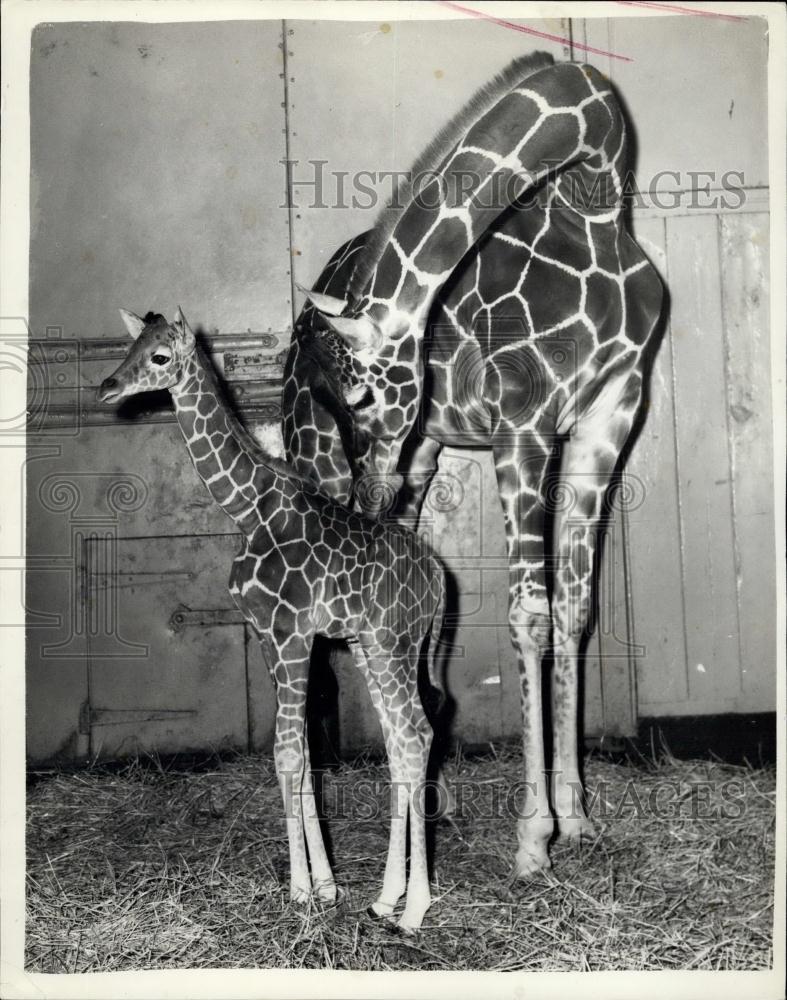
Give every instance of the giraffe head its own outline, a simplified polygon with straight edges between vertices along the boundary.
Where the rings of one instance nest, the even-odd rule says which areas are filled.
[[[170,325],[163,316],[150,312],[143,318],[121,308],[120,313],[128,332],[134,341],[126,358],[112,375],[103,381],[98,391],[98,397],[101,402],[116,402],[128,396],[142,392],[172,388],[183,378],[184,362],[195,350],[195,337],[179,307],[174,320]]]
[[[317,315],[311,319],[315,333],[311,344],[335,410],[337,422],[351,428],[343,438],[350,443],[347,455],[354,479],[356,508],[373,515],[389,504],[401,484],[401,479],[396,470],[402,446],[417,417],[423,386],[423,362],[419,336],[415,333],[412,317],[403,312],[400,317],[388,304],[363,300],[351,308],[346,301],[324,293],[306,292]]]

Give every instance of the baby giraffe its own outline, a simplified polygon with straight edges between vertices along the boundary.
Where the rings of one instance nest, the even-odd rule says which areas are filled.
[[[305,712],[310,652],[316,634],[349,641],[355,662],[364,676],[381,723],[392,777],[390,840],[381,893],[369,909],[373,915],[389,919],[406,888],[406,902],[397,926],[406,932],[419,928],[430,901],[424,826],[424,786],[432,732],[419,699],[417,677],[419,654],[427,636],[434,630],[428,659],[430,678],[434,684],[434,655],[444,606],[444,578],[439,564],[418,534],[391,523],[374,522],[341,506],[262,449],[223,401],[213,370],[179,308],[172,325],[159,314],[138,315],[120,310],[127,329],[135,342],[124,362],[99,388],[99,400],[111,403],[141,391],[168,389],[194,466],[214,499],[236,524],[244,539],[232,566],[228,588],[236,604],[258,634],[278,694],[274,757],[284,803],[289,845],[292,900],[304,901],[312,894],[326,903],[336,899],[336,888],[322,837],[315,804],[305,729]],[[408,815],[410,826],[410,878],[406,879],[406,839]]]

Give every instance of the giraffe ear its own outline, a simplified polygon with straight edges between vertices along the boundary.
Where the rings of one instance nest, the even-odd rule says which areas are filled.
[[[356,318],[327,316],[326,318],[330,326],[342,339],[352,351],[357,352],[364,350],[378,350],[382,342],[382,335],[379,329],[367,315],[362,314]]]
[[[184,315],[180,306],[178,306],[173,322],[173,326],[183,344],[184,348],[188,351],[192,350],[195,344],[195,337]]]
[[[129,335],[135,340],[137,339],[146,325],[145,321],[133,312],[120,308],[119,312]]]
[[[327,316],[340,316],[348,304],[346,300],[324,293],[309,290],[298,284],[295,285],[319,311]]]
[[[369,390],[367,385],[364,383],[359,383],[343,391],[345,401],[349,406],[354,407],[361,401]]]

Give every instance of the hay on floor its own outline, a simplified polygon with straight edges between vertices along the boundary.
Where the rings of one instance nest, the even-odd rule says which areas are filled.
[[[388,823],[376,808],[377,786],[388,780],[385,764],[363,758],[325,776],[324,801],[342,904],[329,909],[291,905],[287,893],[287,843],[278,788],[270,759],[245,756],[199,772],[165,769],[148,760],[120,769],[99,768],[36,777],[29,790],[27,968],[50,973],[201,967],[264,967],[395,970],[412,969],[524,970],[763,969],[771,964],[774,846],[775,770],[666,759],[645,767],[592,758],[587,764],[587,782],[599,836],[579,849],[556,841],[552,848],[553,870],[522,884],[509,882],[517,833],[507,805],[522,770],[519,750],[504,746],[485,756],[457,757],[446,767],[459,799],[454,824],[441,820],[434,828],[433,905],[416,940],[398,938],[363,915],[381,883]]]

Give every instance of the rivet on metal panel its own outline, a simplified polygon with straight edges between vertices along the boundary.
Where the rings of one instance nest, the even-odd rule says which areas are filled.
[[[189,610],[187,606],[181,604],[175,609],[170,618],[168,624],[169,629],[175,634],[182,632],[185,626],[185,613]]]

